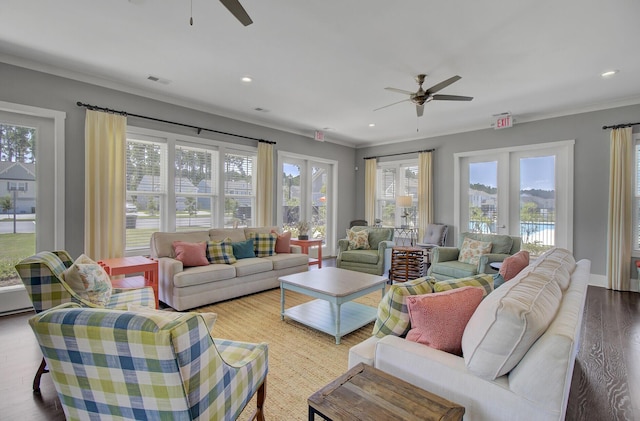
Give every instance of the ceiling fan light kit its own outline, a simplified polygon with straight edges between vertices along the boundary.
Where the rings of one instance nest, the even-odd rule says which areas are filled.
[[[424,112],[424,104],[436,100],[459,101],[471,101],[474,97],[465,96],[436,94],[436,93],[462,78],[457,75],[432,86],[425,91],[422,86],[427,76],[426,74],[418,74],[415,79],[419,86],[418,91],[412,92],[396,88],[388,87],[384,89],[394,92],[410,96],[407,99],[378,108],[373,111],[376,111],[403,102],[410,101],[416,105],[416,112],[418,117],[422,116]]]

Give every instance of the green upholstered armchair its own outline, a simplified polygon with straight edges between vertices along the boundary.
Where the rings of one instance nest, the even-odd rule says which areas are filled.
[[[391,249],[394,245],[393,238],[394,232],[394,228],[382,228],[362,226],[355,226],[350,229],[353,231],[368,231],[368,240],[370,249],[349,250],[349,242],[347,238],[338,240],[338,253],[336,261],[336,267],[351,270],[378,275],[383,275],[389,271],[391,260]]]
[[[90,420],[106,419],[131,420],[236,420],[253,396],[257,394],[256,405],[252,419],[264,420],[263,409],[268,362],[268,347],[266,343],[257,344],[211,338],[210,327],[201,314],[149,310],[127,311],[97,308],[84,308],[75,303],[66,303],[36,315],[29,321],[48,364],[61,403],[68,420]]]
[[[475,240],[492,243],[492,248],[490,253],[481,256],[477,265],[474,265],[458,261],[460,251],[459,247],[437,247],[433,248],[431,258],[431,265],[428,271],[428,275],[434,277],[439,280],[468,277],[483,273],[493,273],[497,272],[488,265],[493,262],[501,262],[507,257],[516,253],[520,250],[522,244],[521,237],[495,234],[483,234],[466,232],[460,234],[458,244],[461,246],[467,237]]]

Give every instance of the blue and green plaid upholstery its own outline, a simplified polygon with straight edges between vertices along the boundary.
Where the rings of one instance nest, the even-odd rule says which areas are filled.
[[[479,287],[483,288],[483,298],[494,290],[494,280],[492,275],[488,274],[480,274],[478,275],[456,279],[451,279],[438,281],[434,278],[433,282],[433,288],[434,292],[441,292],[467,286]]]
[[[253,344],[212,339],[205,323],[199,315],[192,313],[168,317],[160,312],[144,313],[93,308],[80,308],[77,304],[67,303],[34,316],[29,321],[47,361],[67,419],[201,420],[235,420],[265,380],[268,369],[268,349],[266,343]]]
[[[254,241],[254,250],[256,257],[265,257],[275,255],[275,245],[278,237],[277,233],[264,233],[250,232],[248,237]]]
[[[67,251],[43,251],[24,259],[16,265],[16,269],[31,299],[34,309],[38,313],[64,303],[73,302],[85,307],[96,307],[96,305],[80,297],[63,279],[63,271],[71,266],[73,262]],[[135,303],[155,308],[155,299],[151,286],[139,289],[113,289],[110,300],[104,307],[114,309],[126,309],[129,303]]]

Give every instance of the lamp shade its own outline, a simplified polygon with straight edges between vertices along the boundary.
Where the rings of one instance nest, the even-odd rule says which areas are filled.
[[[412,207],[413,205],[413,200],[412,196],[397,196],[396,198],[396,202],[397,206],[402,207]]]

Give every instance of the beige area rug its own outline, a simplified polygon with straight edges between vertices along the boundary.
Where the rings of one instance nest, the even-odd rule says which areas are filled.
[[[216,312],[218,317],[213,330],[213,337],[250,342],[267,342],[269,346],[269,369],[267,380],[265,415],[267,420],[287,421],[308,419],[307,398],[347,370],[349,348],[357,344],[371,336],[373,322],[341,338],[341,344],[335,345],[335,337],[315,330],[288,319],[281,321],[280,314],[280,288],[267,291],[193,310],[200,312]],[[291,291],[286,291],[286,308],[311,300],[311,298]],[[382,297],[379,291],[362,297],[354,301],[376,307]],[[240,419],[248,419],[256,405],[254,398],[245,409]]]

